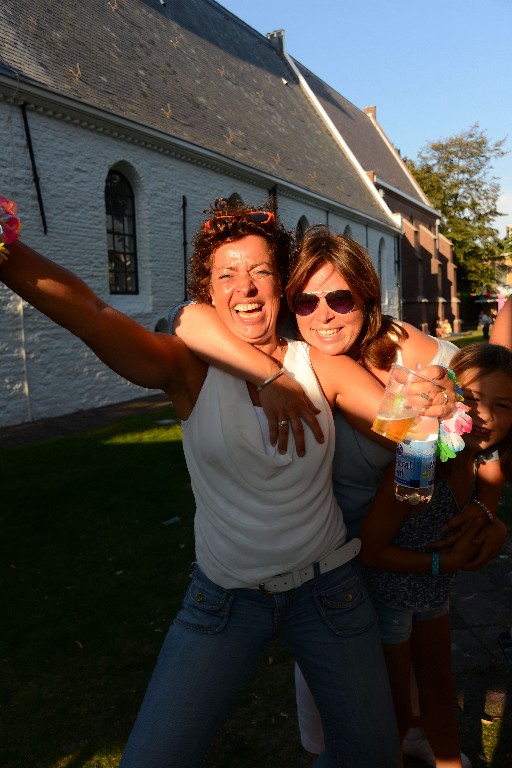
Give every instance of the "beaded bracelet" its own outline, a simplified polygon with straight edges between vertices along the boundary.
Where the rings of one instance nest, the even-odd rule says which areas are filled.
[[[495,523],[496,519],[496,517],[491,511],[484,503],[479,500],[473,497],[472,502],[474,503],[482,509],[486,514],[491,524]]]
[[[440,572],[440,553],[438,552],[433,552],[432,555],[432,575],[436,577],[439,576]]]
[[[12,243],[18,238],[21,227],[19,218],[16,216],[17,210],[17,206],[15,202],[11,200],[7,200],[4,196],[0,195],[0,263],[9,256],[9,252],[6,246]]]
[[[285,372],[283,368],[280,368],[280,369],[270,376],[259,385],[256,388],[258,392],[261,392],[265,387],[271,383]]]

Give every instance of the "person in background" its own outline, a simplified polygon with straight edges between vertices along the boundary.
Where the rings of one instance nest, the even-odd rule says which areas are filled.
[[[490,334],[490,339],[491,343],[500,344],[512,349],[512,296],[510,296],[498,313]]]
[[[443,331],[443,337],[450,336],[453,332],[452,326],[447,317],[443,321],[442,325]]]
[[[487,313],[482,310],[479,314],[478,325],[482,327],[483,340],[488,342],[489,338],[489,334],[491,323],[491,319]]]
[[[361,427],[370,428],[382,396],[382,386],[350,358],[327,359],[303,342],[285,340],[276,331],[283,276],[288,265],[290,238],[271,209],[212,207],[196,235],[191,263],[191,296],[214,307],[213,313],[241,344],[241,355],[231,354],[230,371],[238,373],[254,361],[255,371],[243,380],[201,361],[175,336],[149,330],[109,306],[78,277],[21,242],[15,204],[0,195],[0,279],[18,295],[79,338],[109,367],[138,386],[162,390],[169,396],[183,425],[183,444],[196,504],[195,531],[197,563],[182,607],[169,630],[121,762],[122,768],[198,768],[265,646],[279,635],[303,666],[324,716],[325,748],[316,765],[331,768],[398,768],[399,746],[391,695],[374,610],[354,562],[361,541],[347,539],[343,517],[333,496],[331,470],[334,448],[333,407],[344,407]],[[267,393],[276,388],[300,393],[290,418],[307,427],[290,431],[289,408],[268,425],[259,408]],[[288,449],[277,451],[271,435],[280,432],[289,436]]]
[[[512,427],[512,353],[503,346],[476,344],[460,349],[451,362],[463,393],[465,406],[473,422],[473,429],[462,423],[467,417],[462,409],[455,418],[461,421],[458,433],[465,446],[449,463],[438,463],[433,497],[429,503],[413,506],[395,497],[393,471],[387,471],[362,526],[361,536],[363,544],[360,559],[366,567],[366,577],[379,617],[379,625],[391,683],[400,735],[403,743],[412,721],[410,690],[410,672],[412,664],[418,688],[422,721],[438,768],[458,768],[462,766],[457,730],[451,667],[451,639],[448,606],[450,588],[456,573],[477,555],[478,544],[467,535],[443,549],[441,540],[446,536],[446,522],[459,515],[470,502],[478,505],[485,522],[497,527],[503,544],[507,535],[507,528],[481,499],[477,476],[478,465],[499,449],[499,460],[492,463],[496,473],[496,491],[498,495],[506,478],[511,479]],[[474,519],[472,526],[477,534],[479,522]],[[432,548],[433,541],[441,541],[439,547]]]
[[[444,334],[443,327],[439,317],[436,317],[430,327],[430,335],[436,338],[442,338]]]

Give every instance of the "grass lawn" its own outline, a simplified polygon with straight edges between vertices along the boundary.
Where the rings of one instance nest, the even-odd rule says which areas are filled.
[[[193,562],[193,502],[181,444],[181,426],[156,423],[174,417],[171,408],[126,420],[100,430],[1,452],[0,473],[3,501],[0,517],[3,613],[0,647],[2,678],[0,697],[0,768],[112,768],[117,765],[169,623],[181,603]],[[278,643],[267,653],[211,758],[209,766],[307,765],[298,741],[293,690],[293,663]]]
[[[156,413],[133,417],[95,431],[3,451],[0,462],[0,485],[3,495],[0,522],[3,621],[0,643],[2,670],[0,697],[0,768],[114,768],[118,762],[169,623],[178,608],[187,584],[193,559],[193,502],[181,444],[181,426],[165,423],[175,417],[170,406]],[[307,766],[309,762],[299,743],[293,688],[293,660],[278,643],[269,648],[209,759],[207,768],[271,768],[275,766]],[[485,735],[490,756],[497,738],[488,727]]]

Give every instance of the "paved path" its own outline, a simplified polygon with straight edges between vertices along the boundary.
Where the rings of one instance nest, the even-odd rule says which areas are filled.
[[[7,427],[0,428],[0,449],[6,449],[30,443],[83,431],[90,430],[139,413],[160,409],[170,402],[167,396],[159,394],[88,410],[82,410],[71,414],[49,418]]]

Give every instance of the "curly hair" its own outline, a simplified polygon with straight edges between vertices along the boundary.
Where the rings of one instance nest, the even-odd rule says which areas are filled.
[[[211,207],[205,211],[206,219],[193,238],[194,250],[189,262],[190,269],[188,287],[190,297],[198,303],[211,304],[210,287],[212,262],[215,251],[226,242],[232,242],[250,235],[258,235],[266,241],[283,285],[286,281],[289,269],[289,259],[292,242],[292,237],[279,220],[273,198],[259,208],[243,204],[234,205],[229,201],[217,199]],[[272,214],[270,220],[264,223],[257,221],[254,214],[260,212],[268,212]]]
[[[483,378],[495,372],[501,372],[512,378],[512,352],[505,346],[487,343],[474,343],[460,349],[451,360],[451,366],[458,379],[470,370],[477,370],[477,377]],[[499,453],[501,462],[508,479],[512,481],[512,432],[511,432],[499,443]],[[469,381],[467,385],[473,383]]]
[[[293,256],[286,291],[287,304],[292,310],[294,297],[302,291],[309,278],[325,264],[329,264],[344,278],[353,294],[362,304],[363,326],[352,350],[354,358],[366,368],[374,367],[384,370],[390,370],[401,342],[408,338],[407,332],[389,316],[383,315],[381,309],[381,288],[377,273],[366,251],[352,238],[339,234],[331,233],[327,225],[317,225],[307,228]]]

